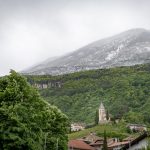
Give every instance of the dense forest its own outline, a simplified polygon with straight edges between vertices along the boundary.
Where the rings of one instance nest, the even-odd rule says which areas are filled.
[[[95,114],[101,102],[103,102],[112,119],[113,118],[121,118],[128,122],[137,123],[150,123],[150,64],[146,64],[142,65],[138,65],[129,67],[119,67],[106,69],[102,69],[80,72],[69,74],[57,76],[44,75],[42,76],[27,76],[28,81],[34,86],[37,84],[41,85],[46,83],[47,87],[45,88],[38,88],[41,95],[51,104],[55,105],[65,113],[69,117],[72,122],[84,122],[88,124],[93,123],[95,118]],[[58,82],[60,86],[56,86]]]

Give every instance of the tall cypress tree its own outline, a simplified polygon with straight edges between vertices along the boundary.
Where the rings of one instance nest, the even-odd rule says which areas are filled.
[[[98,125],[99,121],[99,110],[97,108],[95,116],[95,125]]]
[[[109,120],[109,113],[107,109],[106,114],[106,119]]]
[[[104,137],[103,146],[103,150],[108,150],[107,145],[107,140],[106,131],[104,129]]]

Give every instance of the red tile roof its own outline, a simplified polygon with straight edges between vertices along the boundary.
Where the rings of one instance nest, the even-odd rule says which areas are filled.
[[[107,146],[110,147],[123,146],[129,143],[129,141],[125,141],[121,142],[115,142]]]
[[[98,146],[103,145],[103,140],[98,140],[89,144],[91,145],[89,146],[96,146],[97,145]]]
[[[87,141],[94,142],[98,140],[102,140],[104,139],[95,135],[97,134],[93,133],[91,133],[85,137],[82,138]]]
[[[94,148],[84,142],[85,141],[79,140],[71,140],[68,142],[68,146],[71,148],[74,148],[84,150],[96,150]]]

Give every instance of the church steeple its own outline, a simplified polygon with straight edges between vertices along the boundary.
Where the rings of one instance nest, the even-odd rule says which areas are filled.
[[[101,103],[99,107],[99,124],[102,124],[107,122],[106,115],[105,107],[104,106],[102,102]]]
[[[99,107],[99,109],[105,109],[103,104],[102,101]]]

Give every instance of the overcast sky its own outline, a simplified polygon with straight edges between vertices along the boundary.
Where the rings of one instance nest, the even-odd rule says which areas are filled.
[[[150,0],[0,0],[0,76],[8,73],[10,69],[15,69],[13,70],[19,71],[29,67],[50,57],[59,56],[75,50],[96,40],[110,36],[114,35],[123,31],[133,28],[141,28],[150,29]]]

